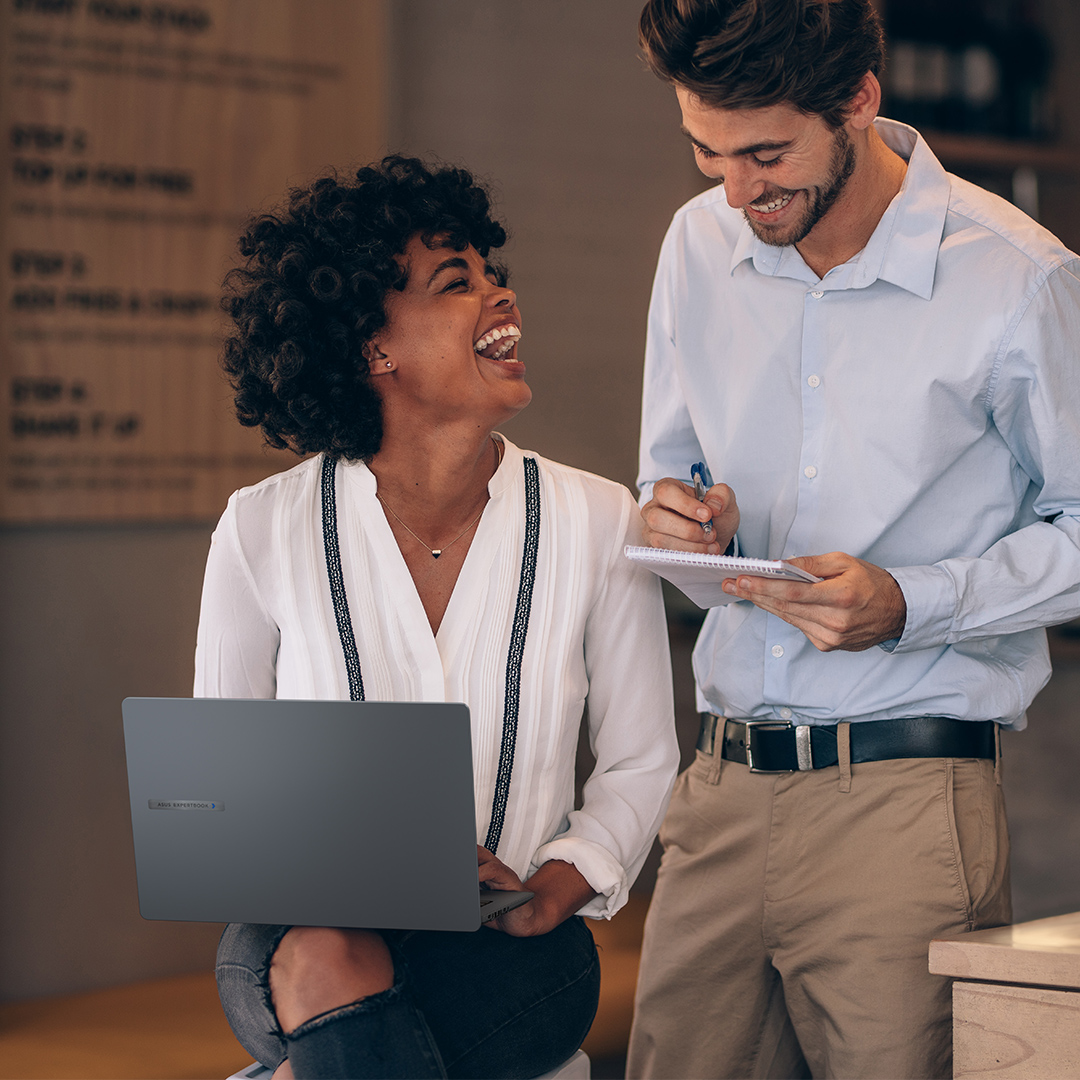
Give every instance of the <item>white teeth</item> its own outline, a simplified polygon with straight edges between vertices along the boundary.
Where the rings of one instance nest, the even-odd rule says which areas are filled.
[[[499,358],[511,349],[521,335],[519,328],[513,325],[507,325],[493,330],[474,343],[474,351],[479,353],[496,342],[504,338],[509,339],[506,345],[499,349],[492,359]]]
[[[795,195],[791,193],[769,202],[765,204],[757,203],[751,205],[753,209],[761,213],[771,213],[787,205]]]

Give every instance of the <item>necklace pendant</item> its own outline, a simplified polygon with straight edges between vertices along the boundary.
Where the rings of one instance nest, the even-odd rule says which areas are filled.
[[[440,557],[442,553],[442,549],[437,549],[435,550],[431,550],[432,557],[436,559]]]

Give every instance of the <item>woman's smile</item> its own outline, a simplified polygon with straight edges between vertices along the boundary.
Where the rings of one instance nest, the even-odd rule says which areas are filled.
[[[532,395],[524,381],[525,367],[516,354],[522,333],[516,294],[504,284],[504,274],[469,244],[460,250],[442,244],[438,235],[427,244],[419,233],[411,238],[399,260],[407,272],[403,284],[386,296],[387,325],[375,338],[381,357],[371,368],[373,376],[392,372],[395,385],[383,385],[384,403],[390,408],[391,395],[408,399],[410,413],[428,406],[440,414],[481,415],[494,424],[504,422],[526,405]]]
[[[474,352],[487,359],[501,361],[509,357],[521,336],[520,327],[511,322],[497,326],[488,332],[474,343]]]

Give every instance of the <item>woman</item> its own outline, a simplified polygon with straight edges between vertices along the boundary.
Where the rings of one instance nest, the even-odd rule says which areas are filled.
[[[523,452],[494,431],[531,400],[517,351],[522,321],[504,272],[487,257],[506,240],[485,193],[462,169],[429,169],[415,159],[389,157],[345,183],[329,177],[292,192],[285,209],[254,221],[240,241],[247,265],[229,275],[226,305],[236,325],[224,353],[242,423],[261,426],[269,443],[315,457],[233,496],[211,542],[199,628],[195,694],[202,696],[464,701],[471,710],[480,880],[495,889],[531,889],[536,897],[473,934],[232,925],[223,934],[218,971],[223,1006],[242,1044],[281,1076],[536,1076],[570,1056],[588,1030],[596,1007],[599,974],[592,939],[580,916],[609,917],[623,904],[666,807],[677,762],[666,635],[657,581],[622,557],[623,545],[637,540],[638,513],[627,491],[610,482]],[[585,705],[596,764],[579,810],[572,808],[578,730]]]

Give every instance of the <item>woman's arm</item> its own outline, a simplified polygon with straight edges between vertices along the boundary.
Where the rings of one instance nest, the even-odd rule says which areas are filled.
[[[577,869],[571,864],[557,860],[545,862],[524,884],[513,870],[486,849],[477,845],[480,883],[493,889],[515,891],[529,890],[535,894],[532,900],[505,913],[484,925],[517,936],[536,936],[544,934],[555,928],[596,896],[596,892]]]
[[[583,646],[589,685],[587,701],[589,738],[596,765],[584,788],[582,806],[568,815],[568,829],[540,848],[533,859],[537,866],[555,860],[574,865],[598,896],[585,904],[582,914],[608,918],[624,904],[629,888],[644,862],[668,804],[680,755],[675,734],[669,646],[659,578],[623,556],[624,545],[640,543],[640,515],[628,492],[619,488],[606,513],[600,509],[601,493],[591,503],[596,515],[595,540],[603,566],[603,583],[587,616]]]
[[[265,608],[239,538],[237,526],[237,498],[234,493],[212,537],[204,581],[196,646],[194,697],[276,698],[276,660],[280,637],[278,627]]]

